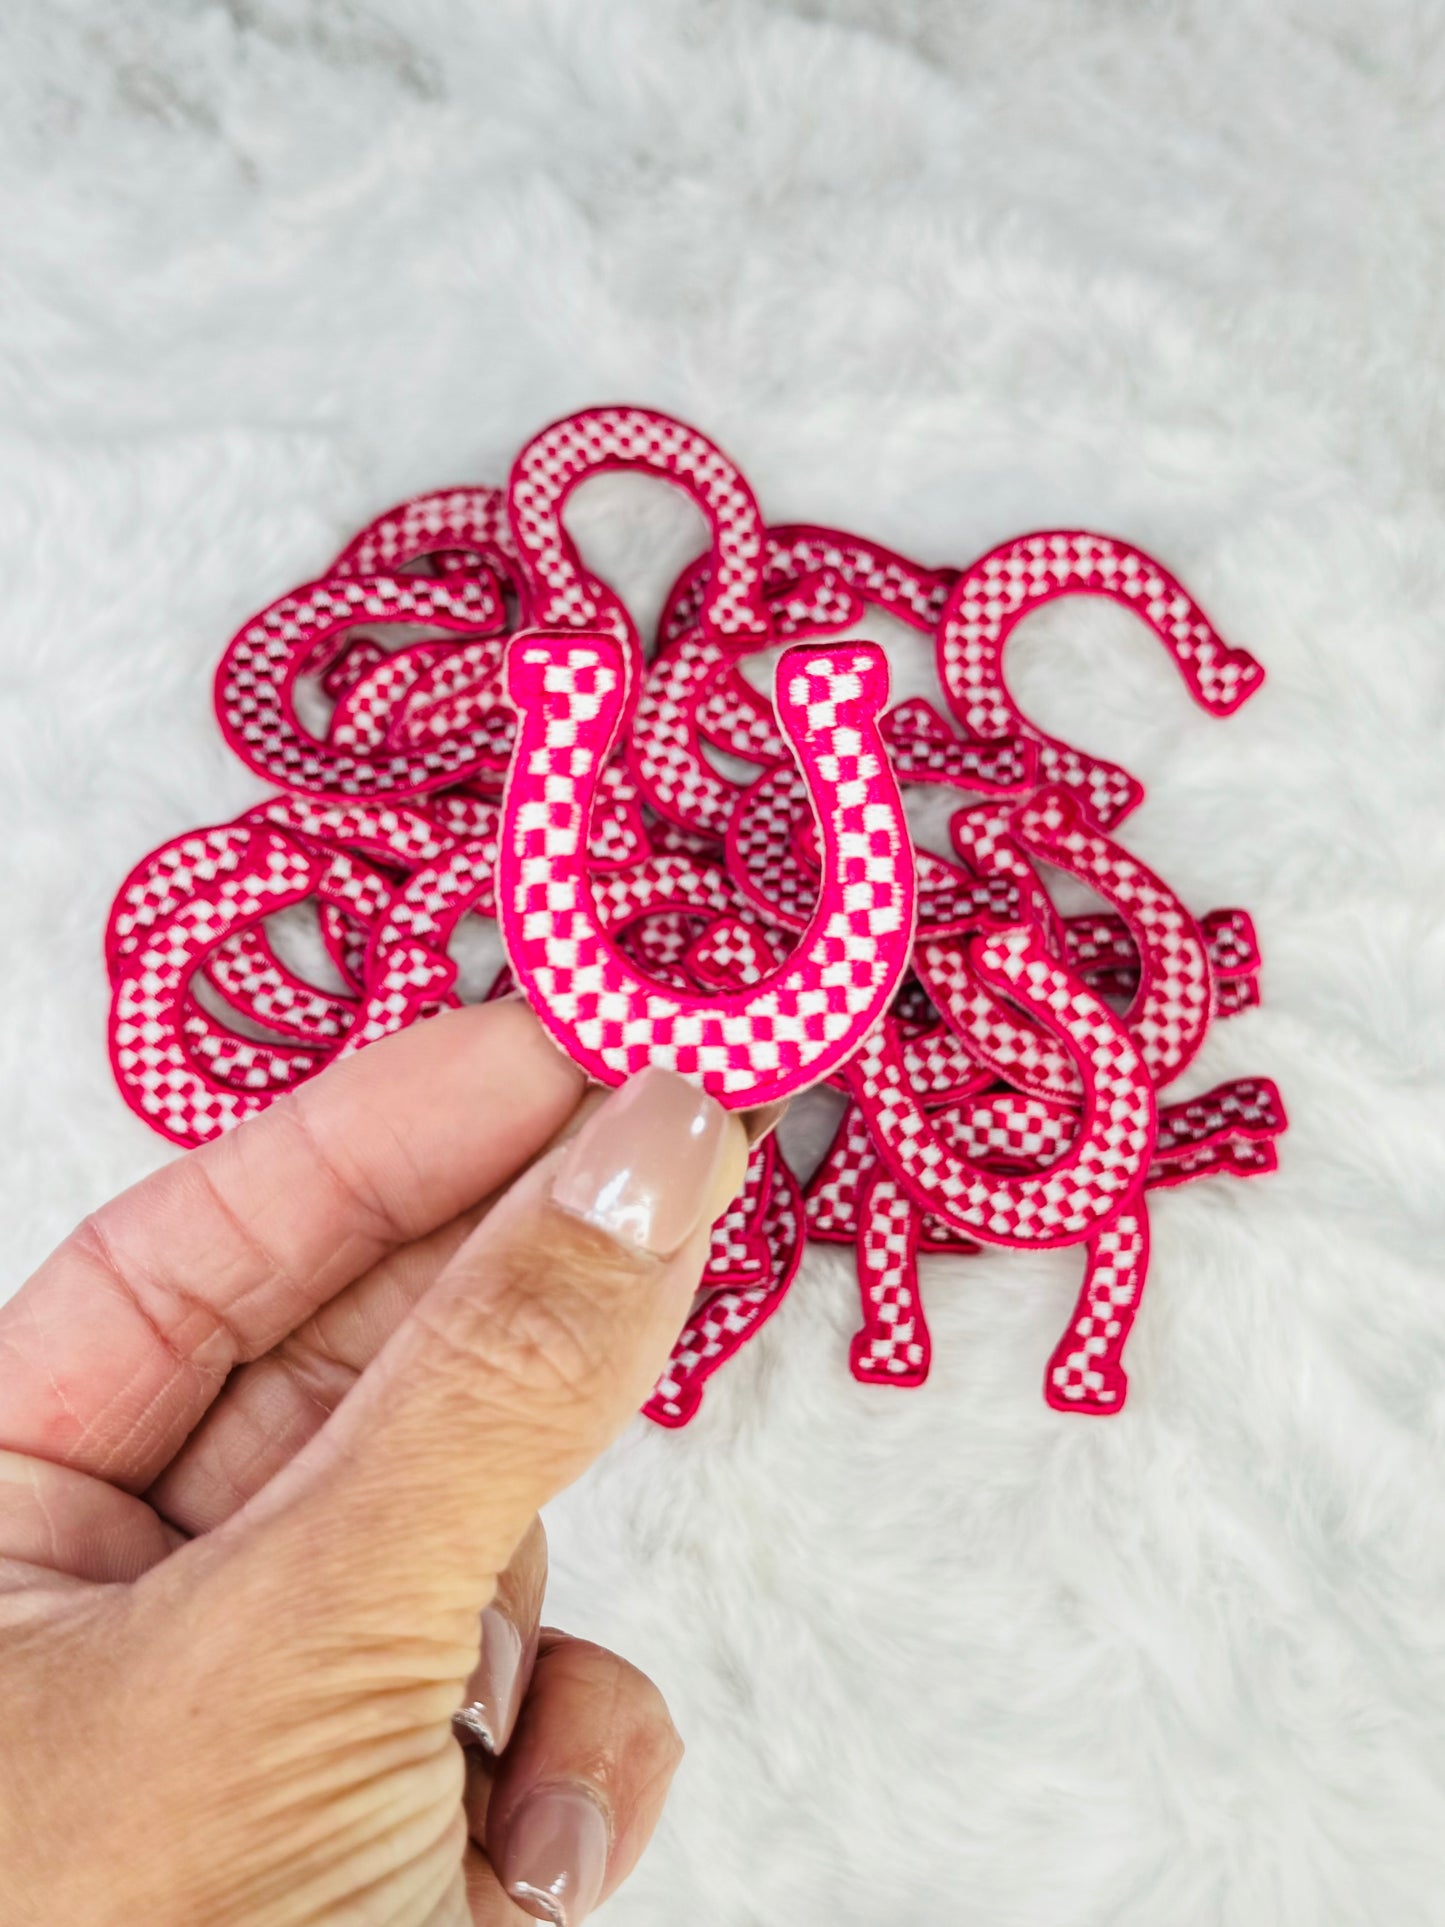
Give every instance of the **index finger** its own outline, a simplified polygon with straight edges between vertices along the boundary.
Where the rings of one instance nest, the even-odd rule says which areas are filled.
[[[578,1102],[585,1082],[521,1003],[500,1002],[443,1014],[338,1062],[229,1134],[169,1164],[91,1215],[0,1311],[0,1448],[55,1460],[138,1492],[153,1482],[203,1415],[233,1366],[261,1355],[391,1249],[427,1233],[495,1190],[542,1149]]]

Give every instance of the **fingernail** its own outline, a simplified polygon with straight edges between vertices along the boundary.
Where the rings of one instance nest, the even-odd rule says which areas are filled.
[[[551,1190],[554,1204],[623,1242],[660,1258],[678,1250],[701,1221],[711,1200],[735,1125],[717,1101],[679,1075],[649,1066],[613,1093],[591,1114],[565,1148]]]
[[[742,1120],[750,1145],[756,1145],[773,1131],[787,1112],[789,1100],[783,1099],[743,1113]]]
[[[522,1637],[510,1619],[499,1609],[489,1605],[481,1615],[480,1659],[468,1683],[468,1701],[452,1718],[462,1740],[471,1739],[495,1756],[505,1748],[514,1726],[520,1703],[524,1652]]]
[[[577,1787],[552,1787],[533,1794],[512,1818],[506,1832],[500,1872],[507,1895],[528,1913],[557,1927],[577,1927],[596,1904],[603,1886],[609,1849],[609,1828],[601,1807],[588,1793]]]

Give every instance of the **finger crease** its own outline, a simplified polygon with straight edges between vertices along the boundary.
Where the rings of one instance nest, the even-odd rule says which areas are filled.
[[[191,1291],[180,1282],[149,1275],[143,1285],[122,1266],[98,1217],[85,1219],[74,1237],[82,1255],[99,1269],[108,1285],[132,1308],[166,1355],[178,1368],[222,1379],[242,1352],[240,1337],[225,1314],[209,1301]],[[182,1314],[199,1317],[205,1329],[191,1346],[184,1345],[174,1334],[180,1318],[168,1321],[148,1300],[153,1294],[158,1306],[177,1308]],[[219,1335],[224,1339],[228,1356],[220,1363],[202,1362],[197,1355],[205,1342]]]
[[[395,1247],[410,1240],[417,1233],[377,1193],[373,1186],[364,1185],[341,1169],[328,1152],[309,1112],[306,1090],[303,1085],[291,1092],[283,1114],[292,1120],[305,1141],[307,1150],[324,1176],[348,1203],[369,1221],[365,1227],[366,1235],[383,1248]]]

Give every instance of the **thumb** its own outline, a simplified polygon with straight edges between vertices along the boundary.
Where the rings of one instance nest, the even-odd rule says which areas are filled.
[[[299,1561],[306,1596],[329,1625],[382,1632],[402,1626],[410,1637],[460,1638],[463,1676],[475,1661],[475,1618],[539,1508],[585,1469],[636,1413],[664,1364],[697,1289],[715,1218],[742,1186],[749,1149],[743,1123],[696,1087],[669,1071],[650,1067],[607,1096],[572,1137],[525,1173],[489,1212],[313,1441],[238,1517],[237,1527],[291,1603]]]

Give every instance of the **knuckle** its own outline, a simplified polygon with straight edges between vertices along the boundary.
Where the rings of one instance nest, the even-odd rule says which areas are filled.
[[[486,1266],[482,1275],[460,1277],[444,1308],[427,1320],[439,1366],[463,1375],[475,1395],[509,1406],[572,1408],[596,1400],[610,1381],[609,1367],[617,1346],[617,1309],[637,1293],[645,1263],[587,1225],[549,1212],[534,1236],[519,1236],[477,1262]]]
[[[598,1709],[600,1728],[614,1738],[626,1735],[628,1753],[636,1767],[645,1768],[644,1777],[673,1771],[683,1755],[683,1744],[663,1693],[650,1676],[614,1650],[565,1635],[544,1657],[549,1666],[562,1668],[575,1689],[585,1694]]]

